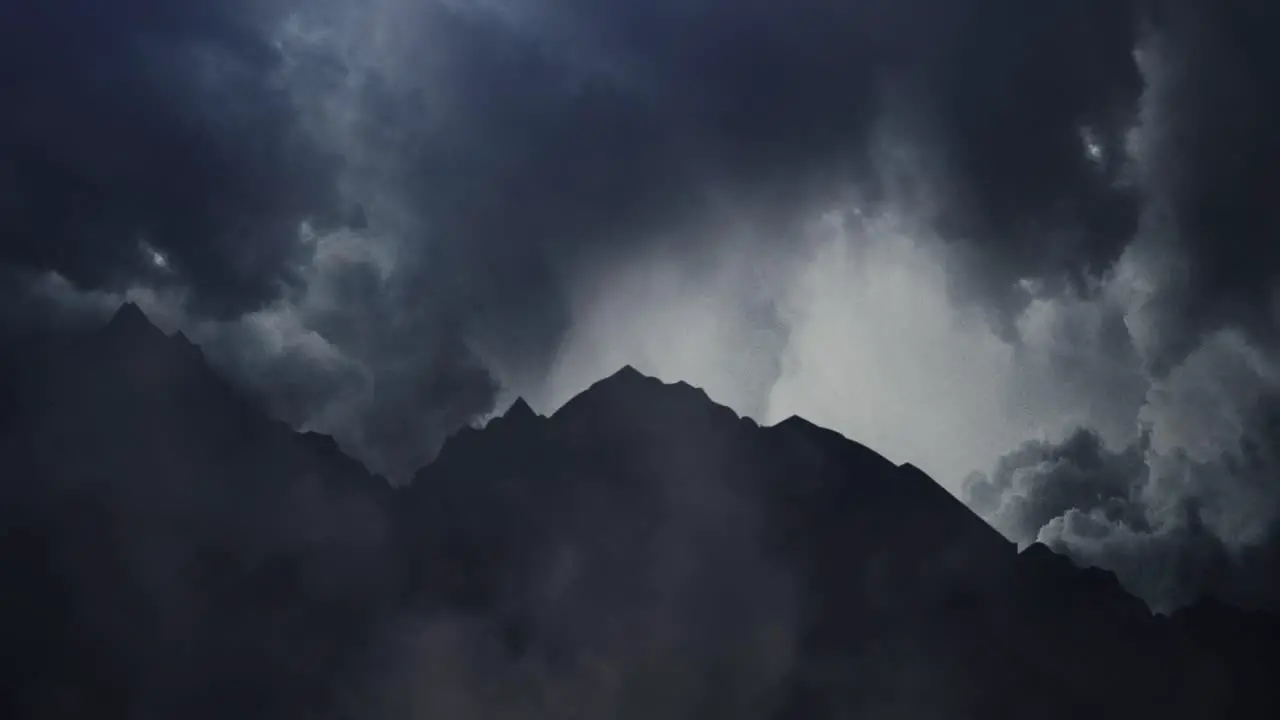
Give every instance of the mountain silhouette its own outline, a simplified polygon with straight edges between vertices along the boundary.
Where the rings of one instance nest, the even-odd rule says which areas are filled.
[[[1167,617],[1153,615],[1106,571],[1079,567],[1041,545],[1018,550],[923,472],[796,417],[768,427],[738,416],[686,383],[664,383],[626,366],[544,418],[520,400],[482,428],[461,428],[407,486],[395,488],[343,452],[334,439],[274,421],[209,366],[196,345],[156,329],[136,305],[126,304],[97,332],[5,353],[5,423],[0,426],[0,656],[0,709],[6,717],[208,718],[509,717],[890,718],[1275,717],[1280,708],[1272,679],[1280,630],[1276,618],[1206,601]]]

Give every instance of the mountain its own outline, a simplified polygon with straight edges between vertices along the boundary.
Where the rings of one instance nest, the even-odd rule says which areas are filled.
[[[763,428],[684,383],[666,384],[625,367],[544,418],[521,400],[482,429],[463,427],[407,487],[393,488],[320,434],[299,433],[272,419],[208,367],[199,349],[180,335],[166,336],[128,303],[98,332],[5,352],[0,458],[0,645],[0,710],[6,717],[501,718],[769,718],[1276,717],[1277,619],[1206,601],[1169,617],[1154,616],[1106,571],[1081,568],[1039,544],[1020,552],[926,475],[797,417]]]
[[[8,430],[0,440],[0,529],[0,621],[4,626],[6,667],[22,669],[0,679],[4,717],[225,717],[235,712],[263,717],[298,713],[359,649],[380,608],[396,595],[386,514],[392,488],[334,447],[270,419],[209,368],[198,349],[179,335],[170,338],[153,326],[136,306],[127,303],[104,328],[15,360]]]

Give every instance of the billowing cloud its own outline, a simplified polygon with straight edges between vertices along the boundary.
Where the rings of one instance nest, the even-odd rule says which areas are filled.
[[[1163,380],[1153,382],[1140,413],[1142,433],[1138,440],[1119,449],[1108,448],[1097,434],[1083,428],[1061,443],[1031,442],[1003,457],[990,474],[974,473],[963,486],[967,502],[1011,539],[1024,544],[1039,540],[1086,563],[1115,570],[1127,585],[1159,609],[1169,609],[1210,591],[1244,603],[1270,603],[1280,596],[1260,580],[1271,575],[1266,566],[1280,527],[1280,487],[1277,483],[1277,379],[1274,369],[1237,332],[1213,335]]]
[[[1063,508],[1080,508],[1123,517],[1131,508],[1135,486],[1146,473],[1141,448],[1136,446],[1117,452],[1108,450],[1097,435],[1087,430],[1080,430],[1061,443],[1030,442],[1001,459],[991,477],[972,476],[967,484],[968,500],[974,509],[990,518],[995,526],[1005,534],[1024,543],[1035,540],[1046,525],[1060,518]],[[1123,518],[1135,524],[1145,523],[1145,518]]]
[[[273,403],[294,422],[335,430],[381,468],[400,473],[429,454],[447,429],[488,412],[496,400],[491,377],[531,394],[562,367],[556,352],[581,319],[586,289],[624,272],[619,265],[664,254],[672,274],[712,258],[802,245],[802,226],[855,186],[871,202],[911,203],[945,238],[983,246],[1026,234],[972,265],[991,275],[975,282],[1000,296],[1020,276],[1075,271],[1075,242],[1091,237],[1090,263],[1107,261],[1126,234],[1124,196],[1080,143],[1085,129],[1109,157],[1137,84],[1129,16],[1110,3],[1065,3],[1051,16],[1010,3],[812,3],[791,7],[754,3],[453,3],[201,2],[170,8],[141,1],[106,9],[66,0],[10,12],[6,27],[24,29],[5,48],[4,66],[23,69],[6,106],[23,109],[4,118],[7,264],[53,273],[84,293],[176,287],[188,326],[212,319],[248,327],[231,333],[224,363],[278,395]],[[762,366],[779,363],[777,341],[768,341],[762,357],[745,362]],[[315,242],[351,248],[343,258],[315,249]],[[361,257],[381,255],[376,270]],[[746,382],[768,383],[768,371]]]
[[[168,284],[179,278],[194,289],[191,297],[201,310],[223,316],[250,309],[275,296],[289,278],[293,228],[301,217],[338,222],[341,208],[333,180],[341,159],[303,134],[293,102],[279,82],[280,61],[261,33],[265,20],[252,2],[173,4],[143,0],[106,5],[67,0],[53,3],[11,5],[0,12],[5,29],[0,58],[6,78],[0,97],[8,110],[0,121],[0,200],[6,262],[56,271],[83,289],[121,289],[133,283]]]
[[[1194,498],[1202,531],[1235,548],[1266,534],[1270,480],[1229,463],[1257,390],[1271,392],[1278,264],[1267,239],[1277,231],[1267,192],[1276,184],[1275,8],[1261,0],[1163,2],[966,0],[636,3],[535,0],[520,2],[253,0],[185,3],[56,1],[0,8],[2,82],[0,130],[0,262],[18,290],[6,290],[6,325],[81,324],[127,295],[204,344],[221,367],[258,391],[289,423],[332,433],[376,469],[401,478],[432,455],[445,434],[523,393],[546,411],[623,361],[706,385],[713,396],[766,421],[799,411],[931,471],[950,485],[1031,439],[990,474],[996,495],[1034,494],[1011,527],[1028,536],[1060,520],[1065,538],[1093,532],[1068,512],[1103,512],[1077,494],[1099,482],[1147,515],[1160,503],[1124,493],[1158,486],[1173,518]],[[1122,493],[1107,471],[1071,469],[1082,452],[1127,474],[1136,446],[1147,469]],[[1250,502],[1258,517],[1224,509]]]
[[[1198,337],[1226,325],[1242,326],[1269,345],[1277,327],[1276,288],[1280,264],[1270,239],[1278,232],[1269,189],[1276,185],[1280,144],[1271,130],[1280,116],[1276,46],[1267,31],[1280,17],[1270,3],[1244,1],[1217,3],[1174,2],[1161,4],[1138,51],[1144,82],[1139,119],[1131,139],[1146,200],[1140,245],[1147,254],[1160,256],[1159,287],[1152,315],[1157,322],[1159,341],[1152,360],[1164,368],[1195,348]]]

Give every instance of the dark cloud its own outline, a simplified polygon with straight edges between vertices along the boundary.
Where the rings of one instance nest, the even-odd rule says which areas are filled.
[[[1138,211],[1134,188],[1124,185],[1123,130],[1136,106],[1140,83],[1132,57],[1136,16],[1130,4],[1122,2],[1051,3],[1033,7],[1023,3],[996,1],[977,5],[950,4],[941,12],[930,3],[908,3],[915,18],[929,17],[933,31],[916,50],[930,61],[916,71],[924,84],[925,108],[939,145],[928,149],[941,155],[947,182],[936,228],[947,238],[967,241],[979,251],[967,282],[1003,307],[1017,298],[1016,282],[1025,277],[1078,282],[1109,267],[1133,235]],[[1089,142],[1094,144],[1096,156],[1089,155]]]
[[[1009,538],[1023,545],[1039,541],[1082,562],[1114,571],[1128,588],[1159,610],[1170,610],[1207,594],[1250,606],[1277,607],[1280,591],[1272,581],[1280,538],[1280,487],[1276,486],[1277,460],[1277,396],[1269,393],[1242,405],[1239,434],[1211,450],[1174,448],[1163,455],[1158,447],[1159,428],[1147,432],[1138,443],[1119,450],[1108,449],[1094,433],[1082,429],[1060,443],[1030,442],[1001,459],[992,473],[971,475],[964,487],[965,501]]]
[[[233,325],[208,328],[206,336],[213,360],[258,394],[273,413],[294,425],[334,434],[347,450],[358,455],[373,468],[400,482],[431,459],[446,435],[494,408],[497,385],[467,342],[454,299],[436,298],[431,291],[393,273],[375,257],[360,254],[365,242],[358,235],[341,233],[314,239],[299,291]]]
[[[251,303],[274,289],[298,219],[337,214],[332,182],[337,166],[301,128],[295,94],[331,92],[344,83],[358,82],[359,142],[375,161],[395,165],[418,214],[475,270],[522,300],[486,299],[507,313],[547,286],[575,247],[662,231],[699,206],[703,191],[731,189],[778,209],[794,210],[816,182],[875,181],[866,145],[888,95],[911,95],[940,162],[934,171],[948,175],[944,226],[981,242],[1079,223],[1079,237],[1109,246],[1095,259],[1108,260],[1128,225],[1111,209],[1113,190],[1082,150],[1080,129],[1092,126],[1105,140],[1136,96],[1131,13],[1117,3],[1056,3],[1047,11],[1000,0],[953,4],[920,1],[906,4],[812,2],[785,8],[767,3],[530,4],[515,19],[442,5],[399,11],[419,40],[395,66],[364,67],[324,45],[282,53],[240,4],[157,10],[139,2],[101,12],[81,3],[54,3],[12,18],[27,40],[8,44],[8,66],[28,68],[12,91],[22,112],[4,133],[23,154],[13,176],[22,180],[19,257],[93,283],[130,269],[106,259],[134,260],[139,237],[174,254],[174,262],[200,294]],[[1066,251],[1017,242],[1004,254],[1025,274]],[[118,238],[111,255],[84,239],[92,234]],[[402,74],[419,66],[421,79],[406,83]],[[300,16],[332,17],[303,4]]]
[[[184,286],[186,315],[227,317],[265,308],[324,341],[341,361],[288,370],[281,403],[301,422],[360,374],[379,407],[346,418],[350,437],[395,429],[402,439],[358,442],[395,445],[397,456],[419,458],[446,429],[493,406],[492,385],[474,347],[534,378],[545,374],[571,321],[569,294],[585,272],[659,245],[698,262],[695,248],[723,242],[744,224],[768,245],[797,241],[800,218],[856,185],[865,199],[911,203],[948,238],[983,249],[962,283],[1006,306],[1016,278],[1104,267],[1131,233],[1131,195],[1116,188],[1120,135],[1140,88],[1133,60],[1134,18],[1125,4],[1095,0],[1030,7],[1006,0],[839,3],[644,3],[535,2],[512,7],[383,1],[356,8],[323,2],[166,4],[140,0],[111,6],[62,0],[5,10],[5,106],[21,109],[3,119],[6,263],[55,271],[83,290]],[[319,271],[298,230],[305,220],[320,237],[346,223],[357,241],[393,256],[374,276],[366,265]],[[281,355],[288,369],[311,356],[293,351],[241,348],[236,356]],[[1086,129],[1107,150],[1101,164],[1083,152]],[[884,150],[884,144],[911,146],[919,162]],[[317,282],[352,285],[316,291]]]
[[[331,432],[378,470],[402,477],[433,454],[446,433],[494,410],[503,381],[547,377],[574,323],[575,292],[637,258],[663,253],[690,267],[715,263],[720,246],[738,244],[746,254],[797,255],[812,213],[850,201],[895,208],[909,227],[948,242],[952,291],[988,306],[1007,331],[1026,317],[1027,302],[1063,295],[1089,303],[1126,249],[1158,259],[1149,303],[1111,301],[1095,359],[1051,363],[1081,397],[1097,390],[1109,401],[1075,400],[1121,416],[1146,386],[1175,371],[1211,331],[1238,324],[1258,347],[1269,347],[1277,263],[1267,239],[1278,231],[1268,203],[1278,157],[1271,7],[1266,3],[967,0],[635,3],[537,0],[521,4],[429,2],[190,2],[57,0],[0,9],[0,104],[14,109],[0,118],[0,258],[49,317],[84,318],[125,292],[147,292],[226,368],[261,393],[292,424]],[[989,494],[1025,496],[1003,511],[1006,531],[1029,538],[1071,509],[1143,532],[1138,461],[1139,449],[1111,452],[1087,431],[1060,448],[1033,445],[1006,459],[986,486]],[[742,324],[786,338],[786,319],[774,313]],[[1109,439],[1125,434],[1130,418],[1117,416],[1095,429]],[[1152,364],[1153,377],[1133,379],[1133,354]],[[1041,278],[1042,294],[1019,289],[1023,278]],[[1055,336],[1052,351],[1066,353],[1079,342]]]
[[[964,3],[728,3],[711,1],[692,3],[533,3],[508,24],[460,14],[430,14],[431,60],[441,56],[450,68],[443,98],[431,87],[432,136],[415,165],[429,215],[445,234],[466,239],[464,253],[481,255],[486,273],[504,290],[487,299],[498,313],[527,312],[529,296],[557,296],[555,270],[570,267],[575,256],[604,242],[636,243],[692,224],[707,212],[708,192],[739,197],[754,222],[773,227],[777,241],[796,234],[794,219],[851,182],[872,199],[921,190],[896,188],[900,181],[934,188],[937,227],[948,237],[984,247],[982,291],[1005,295],[1020,276],[1103,270],[1132,235],[1137,215],[1132,193],[1116,187],[1124,125],[1134,109],[1141,84],[1132,57],[1135,38],[1132,14],[1122,3],[1054,3],[1048,8],[998,0]],[[874,155],[882,123],[904,127],[902,142],[925,146],[926,165],[904,168]],[[1109,153],[1101,166],[1086,155],[1081,132],[1091,127]]]
[[[1280,147],[1274,129],[1280,118],[1280,58],[1271,31],[1280,21],[1280,10],[1272,3],[1247,0],[1216,3],[1167,2],[1152,16],[1150,40],[1144,45],[1146,88],[1138,154],[1151,207],[1148,232],[1164,250],[1176,257],[1160,298],[1163,308],[1160,319],[1165,348],[1158,360],[1165,369],[1195,347],[1201,334],[1231,323],[1249,329],[1259,341],[1273,343],[1277,318],[1276,291],[1280,265],[1274,241],[1280,228],[1274,208],[1273,189],[1280,180]]]
[[[1146,469],[1141,446],[1136,445],[1119,452],[1108,450],[1098,435],[1082,428],[1059,444],[1042,441],[1030,442],[1002,458],[990,476],[972,475],[967,484],[968,501],[973,509],[986,517],[1005,535],[1021,543],[1034,542],[1042,527],[1061,516],[1066,507],[1100,512],[1106,516],[1145,526],[1145,519],[1130,513]]]
[[[280,58],[262,36],[250,2],[171,3],[137,0],[107,4],[70,0],[49,3],[10,3],[1,11],[0,67],[5,68],[0,101],[7,109],[0,121],[0,187],[5,208],[0,225],[6,262],[57,271],[81,287],[119,289],[134,283],[163,284],[177,280],[192,286],[199,310],[224,315],[253,308],[277,295],[279,283],[289,281],[288,267],[297,224],[302,218],[331,219],[338,200],[332,183],[338,160],[301,134],[288,94],[276,82]],[[162,271],[145,247],[157,249],[174,276]]]

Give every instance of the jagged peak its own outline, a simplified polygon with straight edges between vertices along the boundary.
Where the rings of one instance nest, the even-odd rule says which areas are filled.
[[[603,390],[617,390],[636,391],[640,389],[656,390],[663,389],[684,393],[714,403],[703,389],[682,380],[667,382],[657,377],[643,373],[630,364],[626,364],[612,374],[597,381],[579,395],[579,397],[597,393]]]
[[[523,397],[518,397],[515,401],[506,411],[502,417],[506,419],[519,420],[538,417],[537,413],[533,410]]]
[[[117,309],[112,318],[113,322],[134,317],[138,317],[144,320],[147,320],[145,313],[134,301],[124,301]]]
[[[817,424],[805,418],[794,414],[775,424],[772,428],[786,433],[790,433],[820,441],[831,446],[838,446],[848,450],[858,452],[869,458],[873,458],[878,462],[887,466],[895,466],[892,462],[870,448],[845,436],[839,432]]]
[[[572,414],[575,408],[598,401],[602,397],[612,397],[621,392],[632,393],[650,383],[660,384],[660,381],[642,374],[632,366],[628,364],[612,374],[593,383],[586,389],[574,396],[553,414],[562,417],[567,414]]]
[[[177,331],[171,337],[175,344],[193,357],[200,359],[204,358],[203,352],[199,345],[193,342],[181,331]]]
[[[599,381],[595,385],[647,382],[655,382],[657,379],[640,372],[632,365],[626,364],[614,373]]]
[[[738,418],[737,413],[712,399],[703,389],[683,381],[668,382],[641,372],[628,363],[612,374],[591,384],[588,388],[575,396],[554,413],[553,417],[573,416],[585,408],[613,407],[617,408],[654,407],[655,401],[668,406],[679,406],[691,409],[701,408]]]
[[[203,351],[184,334],[180,331],[170,335],[152,323],[143,310],[135,302],[127,301],[120,306],[99,334],[112,344],[130,351],[137,351],[145,348],[147,352],[158,352],[164,355],[179,356],[200,362],[204,359]]]
[[[1054,552],[1047,544],[1037,541],[1019,551],[1019,556],[1025,560],[1039,562],[1064,563],[1070,563],[1069,559]]]
[[[105,327],[106,331],[111,334],[134,335],[140,334],[151,335],[165,335],[150,320],[142,309],[135,302],[127,301],[119,307]]]
[[[787,427],[793,427],[799,429],[822,430],[827,430],[798,415],[792,414],[783,420],[774,424],[774,427],[782,428]]]

